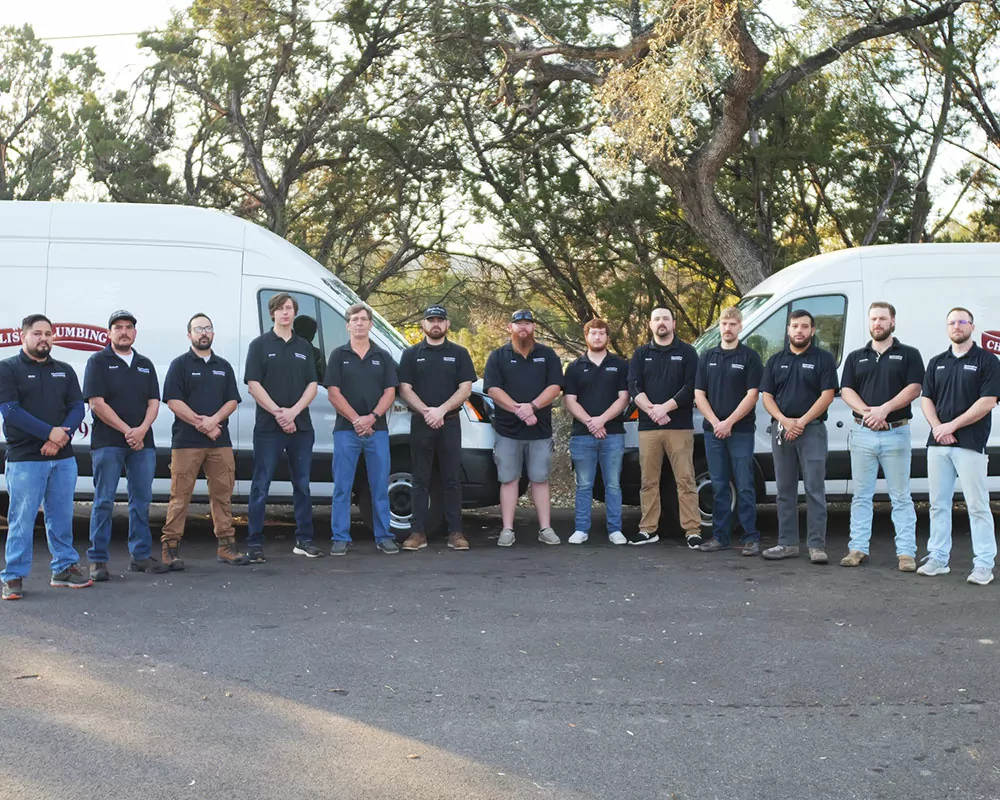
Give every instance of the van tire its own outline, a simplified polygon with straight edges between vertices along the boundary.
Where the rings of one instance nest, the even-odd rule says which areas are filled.
[[[390,507],[390,530],[397,539],[407,537],[411,530],[412,502],[412,478],[408,454],[394,454],[389,479]],[[370,532],[374,532],[374,515],[371,495],[367,483],[367,476],[363,475],[356,487],[357,502],[363,523]],[[432,499],[427,521],[428,534],[439,533],[444,527],[443,513],[439,501],[434,499],[440,497],[440,483],[436,472],[431,487]]]

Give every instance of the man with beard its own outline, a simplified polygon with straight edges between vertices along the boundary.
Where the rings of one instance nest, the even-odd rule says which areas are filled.
[[[350,341],[331,352],[323,383],[327,388],[329,401],[338,412],[333,435],[334,442],[333,467],[334,485],[331,516],[332,542],[331,555],[340,556],[347,554],[351,542],[350,527],[350,500],[359,458],[363,453],[371,497],[376,548],[387,555],[400,552],[391,529],[391,512],[388,493],[391,460],[387,419],[399,383],[395,364],[390,355],[371,340],[372,312],[366,305],[357,302],[344,311]]]
[[[911,444],[910,423],[912,416],[911,403],[919,396],[924,373],[923,359],[917,349],[902,344],[894,336],[896,311],[891,303],[874,301],[869,308],[869,327],[872,339],[866,346],[849,354],[845,360],[840,395],[854,413],[854,426],[850,435],[850,449],[853,489],[849,551],[839,564],[846,567],[857,567],[868,559],[873,517],[873,499],[878,471],[882,468],[891,501],[898,569],[908,573],[916,570],[916,514],[910,490]]]
[[[676,483],[681,526],[689,548],[697,548],[703,541],[700,533],[701,521],[694,475],[693,455],[694,451],[693,406],[698,357],[693,347],[675,337],[675,322],[671,310],[659,306],[651,312],[649,326],[654,340],[637,348],[630,362],[628,381],[631,394],[639,411],[639,447],[641,480],[640,501],[642,514],[637,533],[630,538],[630,545],[641,545],[659,541],[657,532],[661,510],[660,481],[664,456],[668,458]]]
[[[624,450],[624,411],[628,403],[627,362],[619,356],[607,352],[608,326],[605,320],[596,317],[585,324],[584,330],[587,352],[568,366],[565,375],[565,407],[574,418],[570,441],[570,451],[576,477],[575,514],[575,529],[568,541],[572,544],[582,544],[589,539],[594,482],[599,464],[605,489],[606,522],[609,541],[619,546],[628,542],[622,532],[622,498],[620,476]]]
[[[93,582],[78,568],[79,556],[73,545],[72,517],[77,465],[70,442],[84,415],[84,403],[76,375],[70,365],[50,358],[54,327],[43,314],[32,314],[23,319],[21,330],[22,349],[18,355],[0,362],[0,413],[3,417],[3,430],[7,445],[5,475],[9,501],[8,526],[1,596],[4,600],[21,600],[24,581],[31,569],[34,526],[39,507],[43,508],[48,545],[52,557],[50,586],[80,588],[91,586]]]
[[[501,485],[500,496],[502,527],[498,541],[498,546],[509,547],[515,543],[514,519],[522,471],[526,468],[539,525],[538,540],[547,545],[557,545],[562,542],[551,526],[549,474],[553,447],[552,436],[551,403],[559,396],[563,380],[561,364],[555,350],[535,342],[535,321],[529,308],[514,311],[508,326],[511,341],[490,353],[484,371],[484,387],[495,405],[494,424],[495,441],[494,456]]]
[[[470,395],[476,375],[468,350],[446,339],[450,324],[447,311],[442,305],[433,305],[425,309],[421,325],[425,335],[424,340],[406,349],[402,356],[399,369],[400,395],[412,410],[410,429],[411,468],[413,477],[411,534],[402,545],[403,550],[418,550],[427,547],[426,520],[430,501],[429,494],[435,455],[443,487],[442,500],[448,533],[448,548],[466,551],[470,545],[462,533],[461,438],[460,409]]]
[[[798,484],[801,476],[807,499],[807,542],[811,562],[815,564],[829,563],[825,548],[827,515],[825,481],[828,441],[825,423],[828,408],[833,401],[837,388],[836,364],[832,354],[814,345],[815,323],[812,314],[804,310],[793,310],[789,318],[786,347],[767,360],[760,389],[764,407],[772,418],[771,439],[775,473],[778,520],[778,545],[763,551],[763,558],[772,560],[797,557],[799,553],[798,506]]]
[[[235,463],[227,420],[236,410],[241,398],[238,392],[235,372],[230,362],[213,353],[214,329],[211,319],[200,312],[190,319],[187,326],[191,349],[172,361],[165,377],[163,399],[175,416],[172,431],[171,474],[171,493],[164,526],[161,533],[162,561],[172,570],[183,570],[184,564],[178,553],[189,505],[199,471],[203,468],[208,486],[211,516],[218,545],[216,560],[233,565],[247,565],[250,559],[237,550],[231,510],[231,500],[235,479]]]
[[[706,553],[730,548],[733,523],[731,482],[735,484],[737,512],[743,529],[742,556],[758,556],[760,535],[756,523],[756,497],[753,459],[756,422],[755,409],[763,367],[759,354],[739,341],[739,334],[742,329],[742,313],[736,306],[722,309],[719,322],[721,344],[701,355],[695,386],[695,403],[704,416],[704,446],[713,489],[713,536],[698,548]]]
[[[955,477],[960,480],[969,516],[974,560],[973,572],[967,577],[968,584],[987,585],[994,580],[993,570],[997,549],[993,516],[990,509],[987,476],[988,457],[985,451],[991,428],[991,414],[1000,396],[1000,366],[995,356],[976,345],[970,338],[975,330],[973,314],[964,307],[951,308],[947,316],[947,331],[952,343],[950,348],[929,361],[923,384],[922,410],[931,427],[927,445],[927,457],[930,500],[930,534],[926,562],[916,571],[923,576],[947,575],[952,541],[951,528]]]
[[[248,510],[247,556],[251,563],[266,563],[263,546],[266,505],[273,476],[282,454],[286,454],[293,493],[293,510],[296,527],[293,554],[316,559],[325,553],[315,546],[310,484],[313,448],[315,436],[308,405],[316,398],[318,381],[312,345],[293,331],[293,323],[298,311],[298,303],[290,294],[281,291],[270,298],[268,308],[274,327],[251,341],[247,354],[244,380],[257,405],[253,435],[253,469]]]
[[[149,513],[156,460],[155,446],[151,427],[158,413],[160,402],[159,386],[153,362],[132,348],[136,336],[136,317],[126,310],[118,310],[109,317],[109,345],[89,358],[85,370],[83,392],[93,414],[91,445],[94,480],[94,496],[90,524],[90,577],[95,581],[109,580],[108,562],[115,494],[124,468],[127,481],[129,516],[128,546],[131,556],[128,570],[133,571],[162,573],[168,568],[151,555],[152,542],[149,524]]]

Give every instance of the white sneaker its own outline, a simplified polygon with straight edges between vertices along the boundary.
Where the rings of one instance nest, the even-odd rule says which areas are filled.
[[[937,561],[931,557],[927,556],[923,565],[918,568],[917,573],[924,576],[933,576],[942,575],[950,573],[950,569],[947,565]]]
[[[587,542],[588,538],[588,533],[581,531],[577,530],[568,538],[568,543],[573,544],[581,544]]]
[[[543,543],[549,545],[557,545],[561,544],[561,540],[551,527],[547,527],[540,530],[538,534],[538,540]]]
[[[515,534],[513,529],[505,528],[501,530],[498,541],[498,546],[505,547],[509,547],[513,545],[515,541]]]
[[[994,576],[992,571],[983,567],[975,567],[972,572],[967,578],[967,583],[985,586],[993,582]]]
[[[621,531],[615,531],[610,533],[608,537],[610,542],[615,545],[625,545],[629,542]]]

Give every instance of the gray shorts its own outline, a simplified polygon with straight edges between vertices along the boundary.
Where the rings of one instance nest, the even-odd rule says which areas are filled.
[[[527,464],[527,474],[530,481],[536,483],[548,482],[554,441],[550,438],[538,440],[519,440],[495,434],[494,455],[500,483],[508,483],[519,480],[524,465]]]

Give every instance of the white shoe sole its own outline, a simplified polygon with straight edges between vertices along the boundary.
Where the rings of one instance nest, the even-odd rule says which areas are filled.
[[[923,571],[923,567],[917,570],[917,574],[927,577],[934,577],[936,576],[950,574],[950,568],[948,567],[943,568],[943,569],[932,572]]]
[[[659,541],[659,536],[655,535],[646,540],[632,541],[628,542],[629,544],[634,546],[638,546],[656,543]]]
[[[304,550],[296,546],[297,547],[293,547],[293,554],[298,555],[304,556],[308,558],[319,558],[325,554],[321,551],[314,554],[311,554]]]
[[[986,586],[993,582],[994,577],[990,577],[989,579],[985,581],[973,580],[971,575],[966,580],[967,583],[975,585]]]

